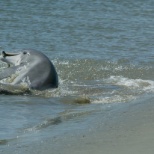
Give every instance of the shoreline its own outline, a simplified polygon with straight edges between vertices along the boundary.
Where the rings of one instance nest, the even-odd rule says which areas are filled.
[[[92,153],[102,154],[102,152],[105,154],[124,154],[122,153],[129,154],[133,153],[138,154],[142,154],[148,153],[152,154],[154,150],[154,134],[153,136],[154,125],[153,121],[154,117],[154,109],[153,96],[143,97],[134,102],[124,104],[120,104],[111,106],[112,108],[106,116],[101,119],[102,114],[98,113],[95,118],[96,120],[93,127],[92,127],[87,130],[81,130],[69,132],[65,134],[57,136],[51,139],[52,138],[45,139],[41,141],[33,142],[34,143],[29,145],[15,146],[8,146],[7,149],[2,151],[3,153],[12,154],[18,153],[27,154],[31,153],[32,154],[64,154],[68,153],[79,154],[94,154]]]
[[[153,135],[154,125],[153,121],[154,117],[154,105],[153,100],[154,96],[150,98],[140,98],[137,102],[128,104],[122,104],[121,109],[115,110],[108,117],[109,122],[105,122],[100,126],[91,132],[87,133],[83,138],[82,135],[78,138],[73,140],[71,138],[68,145],[70,146],[65,146],[61,149],[54,153],[59,153],[64,154],[68,153],[79,154],[91,154],[95,153],[100,154],[104,153],[105,154],[133,154],[131,153],[140,154],[152,154],[154,150],[154,133]]]

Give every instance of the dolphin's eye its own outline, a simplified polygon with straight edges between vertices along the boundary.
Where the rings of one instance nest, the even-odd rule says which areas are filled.
[[[4,59],[6,56],[6,55],[5,51],[2,51],[2,55]]]
[[[24,55],[28,53],[27,52],[23,52]]]

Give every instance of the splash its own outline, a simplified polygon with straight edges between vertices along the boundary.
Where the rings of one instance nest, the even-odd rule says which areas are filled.
[[[59,87],[55,89],[49,89],[41,91],[37,90],[26,90],[23,88],[30,84],[28,77],[24,79],[21,86],[16,94],[19,93],[23,94],[26,92],[31,95],[45,97],[50,98],[55,97],[61,100],[64,104],[67,97],[67,102],[75,102],[80,103],[84,102],[97,103],[108,103],[127,102],[131,101],[137,98],[138,96],[148,92],[154,92],[154,81],[141,79],[141,78],[146,78],[147,73],[152,79],[152,75],[149,75],[152,71],[150,66],[145,66],[131,65],[129,61],[125,62],[122,61],[118,62],[104,61],[89,59],[68,60],[62,59],[55,59],[53,62],[58,72],[59,80]],[[8,88],[3,86],[3,88],[1,88],[1,92],[7,92],[14,95],[14,91]],[[12,81],[13,77],[8,80]]]
[[[119,94],[120,95],[115,95],[108,97],[110,96],[100,97],[99,97],[93,100],[93,103],[96,104],[101,104],[116,103],[125,103],[136,99],[136,97],[132,95],[123,95],[123,96]]]
[[[0,84],[0,94],[11,95],[22,95],[31,94],[31,92],[29,88],[27,86],[23,85],[12,85],[4,84]]]
[[[132,79],[126,78],[122,76],[111,76],[108,80],[108,82],[110,82],[117,85],[121,86],[125,86],[127,88],[134,89],[138,90],[137,89],[141,91],[154,92],[154,81],[150,80],[136,79]]]
[[[154,92],[154,81],[150,80],[136,79],[131,79],[121,76],[112,76],[107,79],[106,79],[103,81],[107,84],[114,85],[119,87],[119,89],[114,90],[114,89],[108,93],[102,93],[102,95],[97,95],[97,97],[94,97],[92,102],[97,104],[111,103],[123,103],[130,102],[138,98],[142,95],[147,93],[151,93],[150,94]]]

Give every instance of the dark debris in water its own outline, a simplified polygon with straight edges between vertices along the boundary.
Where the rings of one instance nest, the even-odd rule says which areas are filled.
[[[90,99],[85,97],[80,97],[75,99],[74,98],[74,103],[79,104],[90,104]]]
[[[60,100],[64,103],[71,104],[81,104],[79,105],[90,104],[91,103],[90,98],[89,98],[85,96],[68,96],[64,97]]]
[[[0,145],[6,145],[8,142],[8,140],[4,139],[2,140],[0,140]]]
[[[56,118],[52,118],[45,121],[43,123],[36,126],[35,125],[35,130],[39,130],[43,128],[47,128],[49,126],[53,125],[57,125],[62,122],[62,121],[61,117],[54,117]]]

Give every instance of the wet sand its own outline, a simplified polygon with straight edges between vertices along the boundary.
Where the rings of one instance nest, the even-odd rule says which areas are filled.
[[[33,142],[33,145],[15,146],[8,146],[7,150],[1,150],[2,153],[12,154],[16,153],[20,154],[30,154],[28,153],[35,154],[66,154],[70,153],[75,154],[91,154],[95,153],[100,154],[133,154],[131,153],[140,154],[152,154],[154,150],[154,96],[148,96],[140,99],[131,103],[123,104],[114,105],[112,110],[109,110],[107,114],[103,118],[101,112],[94,116],[95,121],[90,121],[93,126],[86,130],[78,130],[74,132],[69,132],[61,136],[56,136],[53,138],[45,139],[41,141]]]
[[[134,103],[123,105],[118,109],[111,112],[106,118],[108,119],[101,124],[94,130],[90,131],[86,134],[81,134],[75,138],[68,137],[69,141],[65,140],[65,139],[61,141],[59,146],[53,151],[51,149],[47,152],[48,154],[50,150],[54,153],[59,153],[64,154],[68,153],[79,154],[91,154],[95,153],[100,154],[134,154],[132,153],[139,154],[152,154],[154,150],[154,97],[149,98],[142,98]]]

